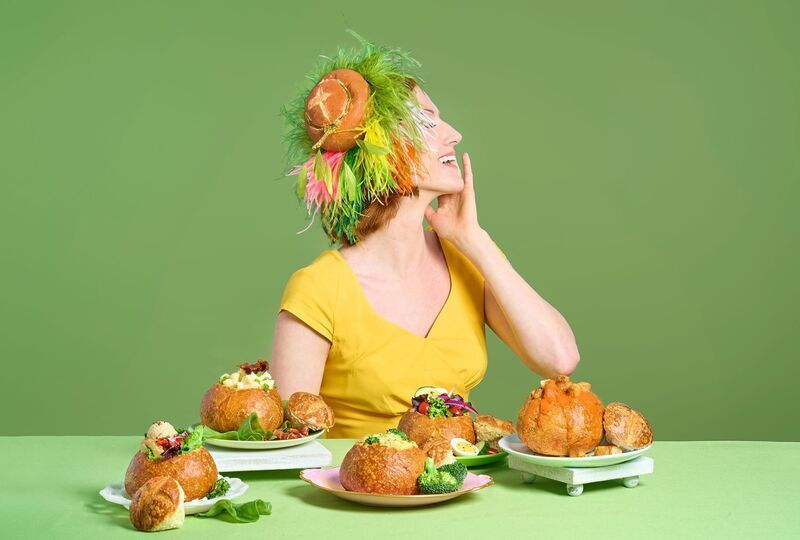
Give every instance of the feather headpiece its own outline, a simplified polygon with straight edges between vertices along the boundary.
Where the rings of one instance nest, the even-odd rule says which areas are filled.
[[[297,176],[296,193],[305,203],[313,225],[314,216],[320,215],[323,228],[333,243],[345,239],[351,244],[357,243],[356,225],[370,203],[377,201],[384,204],[391,194],[409,195],[413,192],[415,176],[421,167],[419,157],[426,147],[420,124],[426,120],[413,89],[419,78],[411,73],[421,65],[407,53],[399,49],[379,46],[348,30],[360,43],[361,49],[339,49],[334,57],[321,57],[312,75],[307,77],[314,83],[282,110],[288,123],[288,141],[289,176]]]

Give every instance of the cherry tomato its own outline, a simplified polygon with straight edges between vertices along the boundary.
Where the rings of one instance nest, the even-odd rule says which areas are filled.
[[[450,413],[454,416],[461,416],[462,414],[462,409],[459,407],[454,406],[450,406],[449,409]]]
[[[430,406],[428,402],[426,401],[422,401],[424,402],[421,402],[418,408],[418,412],[421,414],[426,415],[428,411]]]

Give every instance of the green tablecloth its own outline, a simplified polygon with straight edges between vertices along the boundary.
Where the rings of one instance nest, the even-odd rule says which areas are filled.
[[[182,529],[160,533],[159,537],[208,538],[308,538],[330,540],[336,538],[423,538],[465,539],[516,536],[520,538],[712,538],[800,538],[800,443],[736,442],[657,442],[648,455],[655,459],[655,474],[643,477],[638,488],[624,489],[618,481],[587,485],[581,497],[567,497],[562,484],[548,481],[524,485],[518,473],[503,466],[482,471],[492,475],[496,485],[441,505],[414,509],[387,509],[358,506],[317,490],[298,479],[298,471],[226,473],[240,477],[251,486],[244,499],[260,497],[273,503],[273,514],[251,524],[236,524],[188,516]],[[105,484],[121,481],[128,463],[138,444],[139,437],[1,437],[0,442],[4,481],[0,483],[0,535],[4,538],[95,538],[142,537],[130,524],[126,510],[103,501],[97,493]],[[324,441],[337,465],[353,441],[328,440]]]

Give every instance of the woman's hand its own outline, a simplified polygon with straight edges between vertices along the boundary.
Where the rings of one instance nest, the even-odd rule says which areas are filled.
[[[469,156],[466,152],[462,156],[463,171],[462,175],[464,183],[463,189],[457,193],[442,195],[438,197],[438,209],[434,210],[430,205],[425,210],[425,217],[437,235],[450,241],[457,247],[462,250],[474,240],[484,234],[478,222],[472,171]]]

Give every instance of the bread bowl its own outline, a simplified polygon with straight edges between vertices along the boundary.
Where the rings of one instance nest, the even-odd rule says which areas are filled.
[[[129,510],[129,518],[135,528],[142,531],[152,532],[178,528],[183,525],[185,517],[184,500],[185,496],[182,487],[175,479],[165,476],[158,476],[150,479],[146,482],[134,493]]]
[[[463,438],[473,443],[477,442],[472,419],[468,416],[432,418],[415,411],[409,411],[402,416],[398,425],[398,429],[408,434],[409,439],[422,446],[430,439],[442,439],[449,440],[455,438]]]
[[[529,394],[518,415],[517,428],[520,439],[533,451],[541,455],[579,457],[584,456],[598,445],[603,437],[603,414],[604,408],[598,397],[591,390],[591,385],[585,382],[573,383],[566,375],[560,375],[555,380],[549,379],[542,381],[541,386]]]
[[[339,478],[343,487],[349,491],[397,495],[414,495],[420,492],[416,481],[425,468],[426,454],[413,441],[407,440],[393,429],[388,433],[370,435],[358,442],[347,452],[340,467]]]
[[[463,399],[460,395],[445,391],[442,387],[423,386],[417,390],[411,400],[411,409],[401,417],[397,428],[408,435],[409,439],[417,443],[421,447],[429,440],[443,439],[448,441],[454,438],[462,438],[472,443],[477,442],[472,419],[470,413],[478,414],[471,403]]]
[[[196,430],[178,432],[168,422],[157,422],[151,426],[140,445],[140,448],[132,458],[125,475],[125,490],[132,496],[149,480],[156,477],[165,476],[176,480],[182,488],[187,501],[203,498],[213,489],[218,477],[218,470],[212,457],[202,445],[202,431]]]
[[[262,429],[268,432],[277,428],[283,423],[283,405],[281,397],[268,371],[269,366],[266,361],[260,359],[257,363],[240,365],[238,371],[231,374],[223,374],[219,379],[205,394],[201,403],[200,416],[202,423],[219,432],[236,431],[251,413],[256,413]]]

